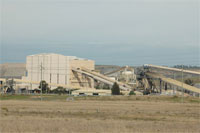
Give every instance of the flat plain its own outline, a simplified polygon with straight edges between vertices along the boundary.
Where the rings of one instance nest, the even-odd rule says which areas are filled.
[[[173,96],[124,96],[98,97],[76,97],[72,100],[66,100],[68,96],[60,95],[62,96],[57,95],[53,96],[43,96],[43,101],[40,101],[40,96],[0,96],[1,115],[0,116],[0,132],[39,132],[57,132],[61,133],[66,132],[110,132],[114,133],[119,132],[182,132],[193,132],[195,133],[200,132],[200,99],[192,97],[185,97],[183,103],[181,97]]]

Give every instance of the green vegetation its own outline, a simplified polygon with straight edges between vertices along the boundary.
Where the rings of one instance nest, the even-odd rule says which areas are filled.
[[[99,84],[94,88],[99,89],[100,89],[100,85]]]
[[[39,88],[41,89],[42,87],[42,93],[49,93],[50,91],[49,86],[48,88],[48,83],[45,83],[47,82],[43,80],[43,81],[40,82]]]
[[[58,87],[55,89],[51,91],[50,92],[50,93],[59,94],[59,95],[68,93],[68,90],[67,92],[65,88],[58,86],[60,87]]]
[[[132,91],[134,90],[130,91],[129,95],[136,95],[134,91]]]
[[[120,95],[120,90],[119,86],[115,81],[114,86],[113,84],[111,91],[112,89],[112,95]]]
[[[103,89],[107,90],[111,90],[110,89],[109,85],[105,84],[104,83]]]
[[[193,84],[200,83],[200,78],[197,76],[192,76],[194,77],[187,78],[183,78],[183,81],[185,81],[189,79],[191,80]],[[182,82],[182,78],[179,76],[180,77],[175,79],[179,81]]]
[[[103,86],[99,84],[97,84],[95,88],[97,89],[101,89],[110,90],[110,86],[108,84],[104,84]]]
[[[26,100],[30,99],[30,96],[32,95],[0,95],[0,100]]]
[[[30,95],[26,94],[28,95],[0,95],[0,100],[25,100],[23,101],[27,100],[25,101],[30,100],[30,101],[34,100],[32,101],[37,101],[41,100],[41,96],[40,94],[38,95],[32,94],[34,95]],[[65,101],[67,97],[69,97],[68,95],[64,95],[50,94],[43,94],[42,96],[42,100],[45,101]]]
[[[184,65],[176,65],[172,67],[180,69],[184,68],[182,69],[189,69],[194,68],[192,69],[196,68],[194,69],[200,69],[200,67],[198,66]]]
[[[105,101],[152,101],[156,102],[163,101],[177,103],[181,103],[182,101],[182,97],[178,96],[141,96],[137,96],[133,95],[129,96],[123,96],[119,95],[117,96],[85,96],[73,97],[74,99],[75,101],[84,100],[88,100]],[[41,99],[41,95],[0,95],[0,100],[15,100],[32,101],[40,101]],[[73,96],[67,95],[49,94],[43,94],[42,96],[42,100],[45,101],[66,101],[67,98]],[[183,103],[200,103],[200,99],[198,97],[194,97],[188,96],[189,97],[184,97]]]
[[[187,84],[193,86],[194,85],[194,81],[190,79],[186,79],[185,82]]]

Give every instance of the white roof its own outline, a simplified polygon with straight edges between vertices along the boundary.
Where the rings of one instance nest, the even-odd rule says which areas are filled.
[[[51,53],[38,53],[40,54],[28,55],[29,56],[48,56],[52,55],[63,56],[67,57],[73,60],[88,60],[90,59],[79,58],[75,56],[66,56],[61,54]]]

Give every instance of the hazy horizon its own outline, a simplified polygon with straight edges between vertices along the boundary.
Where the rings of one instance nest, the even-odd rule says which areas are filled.
[[[199,31],[200,30],[199,23],[200,13],[198,0],[3,0],[1,3],[1,32],[0,36],[1,40],[1,58],[0,63],[11,62],[25,62],[26,56],[41,53],[54,53],[95,60],[96,64],[101,65],[119,65],[123,66],[128,65],[136,66],[146,64],[166,65],[171,66],[179,64],[190,65],[199,65],[200,54],[199,49],[200,36]]]

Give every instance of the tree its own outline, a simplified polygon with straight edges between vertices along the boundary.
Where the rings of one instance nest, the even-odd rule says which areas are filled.
[[[134,91],[132,89],[129,94],[130,95],[136,95]]]
[[[189,79],[186,79],[185,82],[187,84],[193,86],[194,84],[193,80]]]
[[[50,90],[47,83],[45,82],[47,81],[42,80],[40,83],[39,87],[42,91],[42,93],[49,93]]]
[[[115,82],[113,86],[112,87],[111,92],[112,90],[112,95],[120,95],[120,90],[119,85]]]

